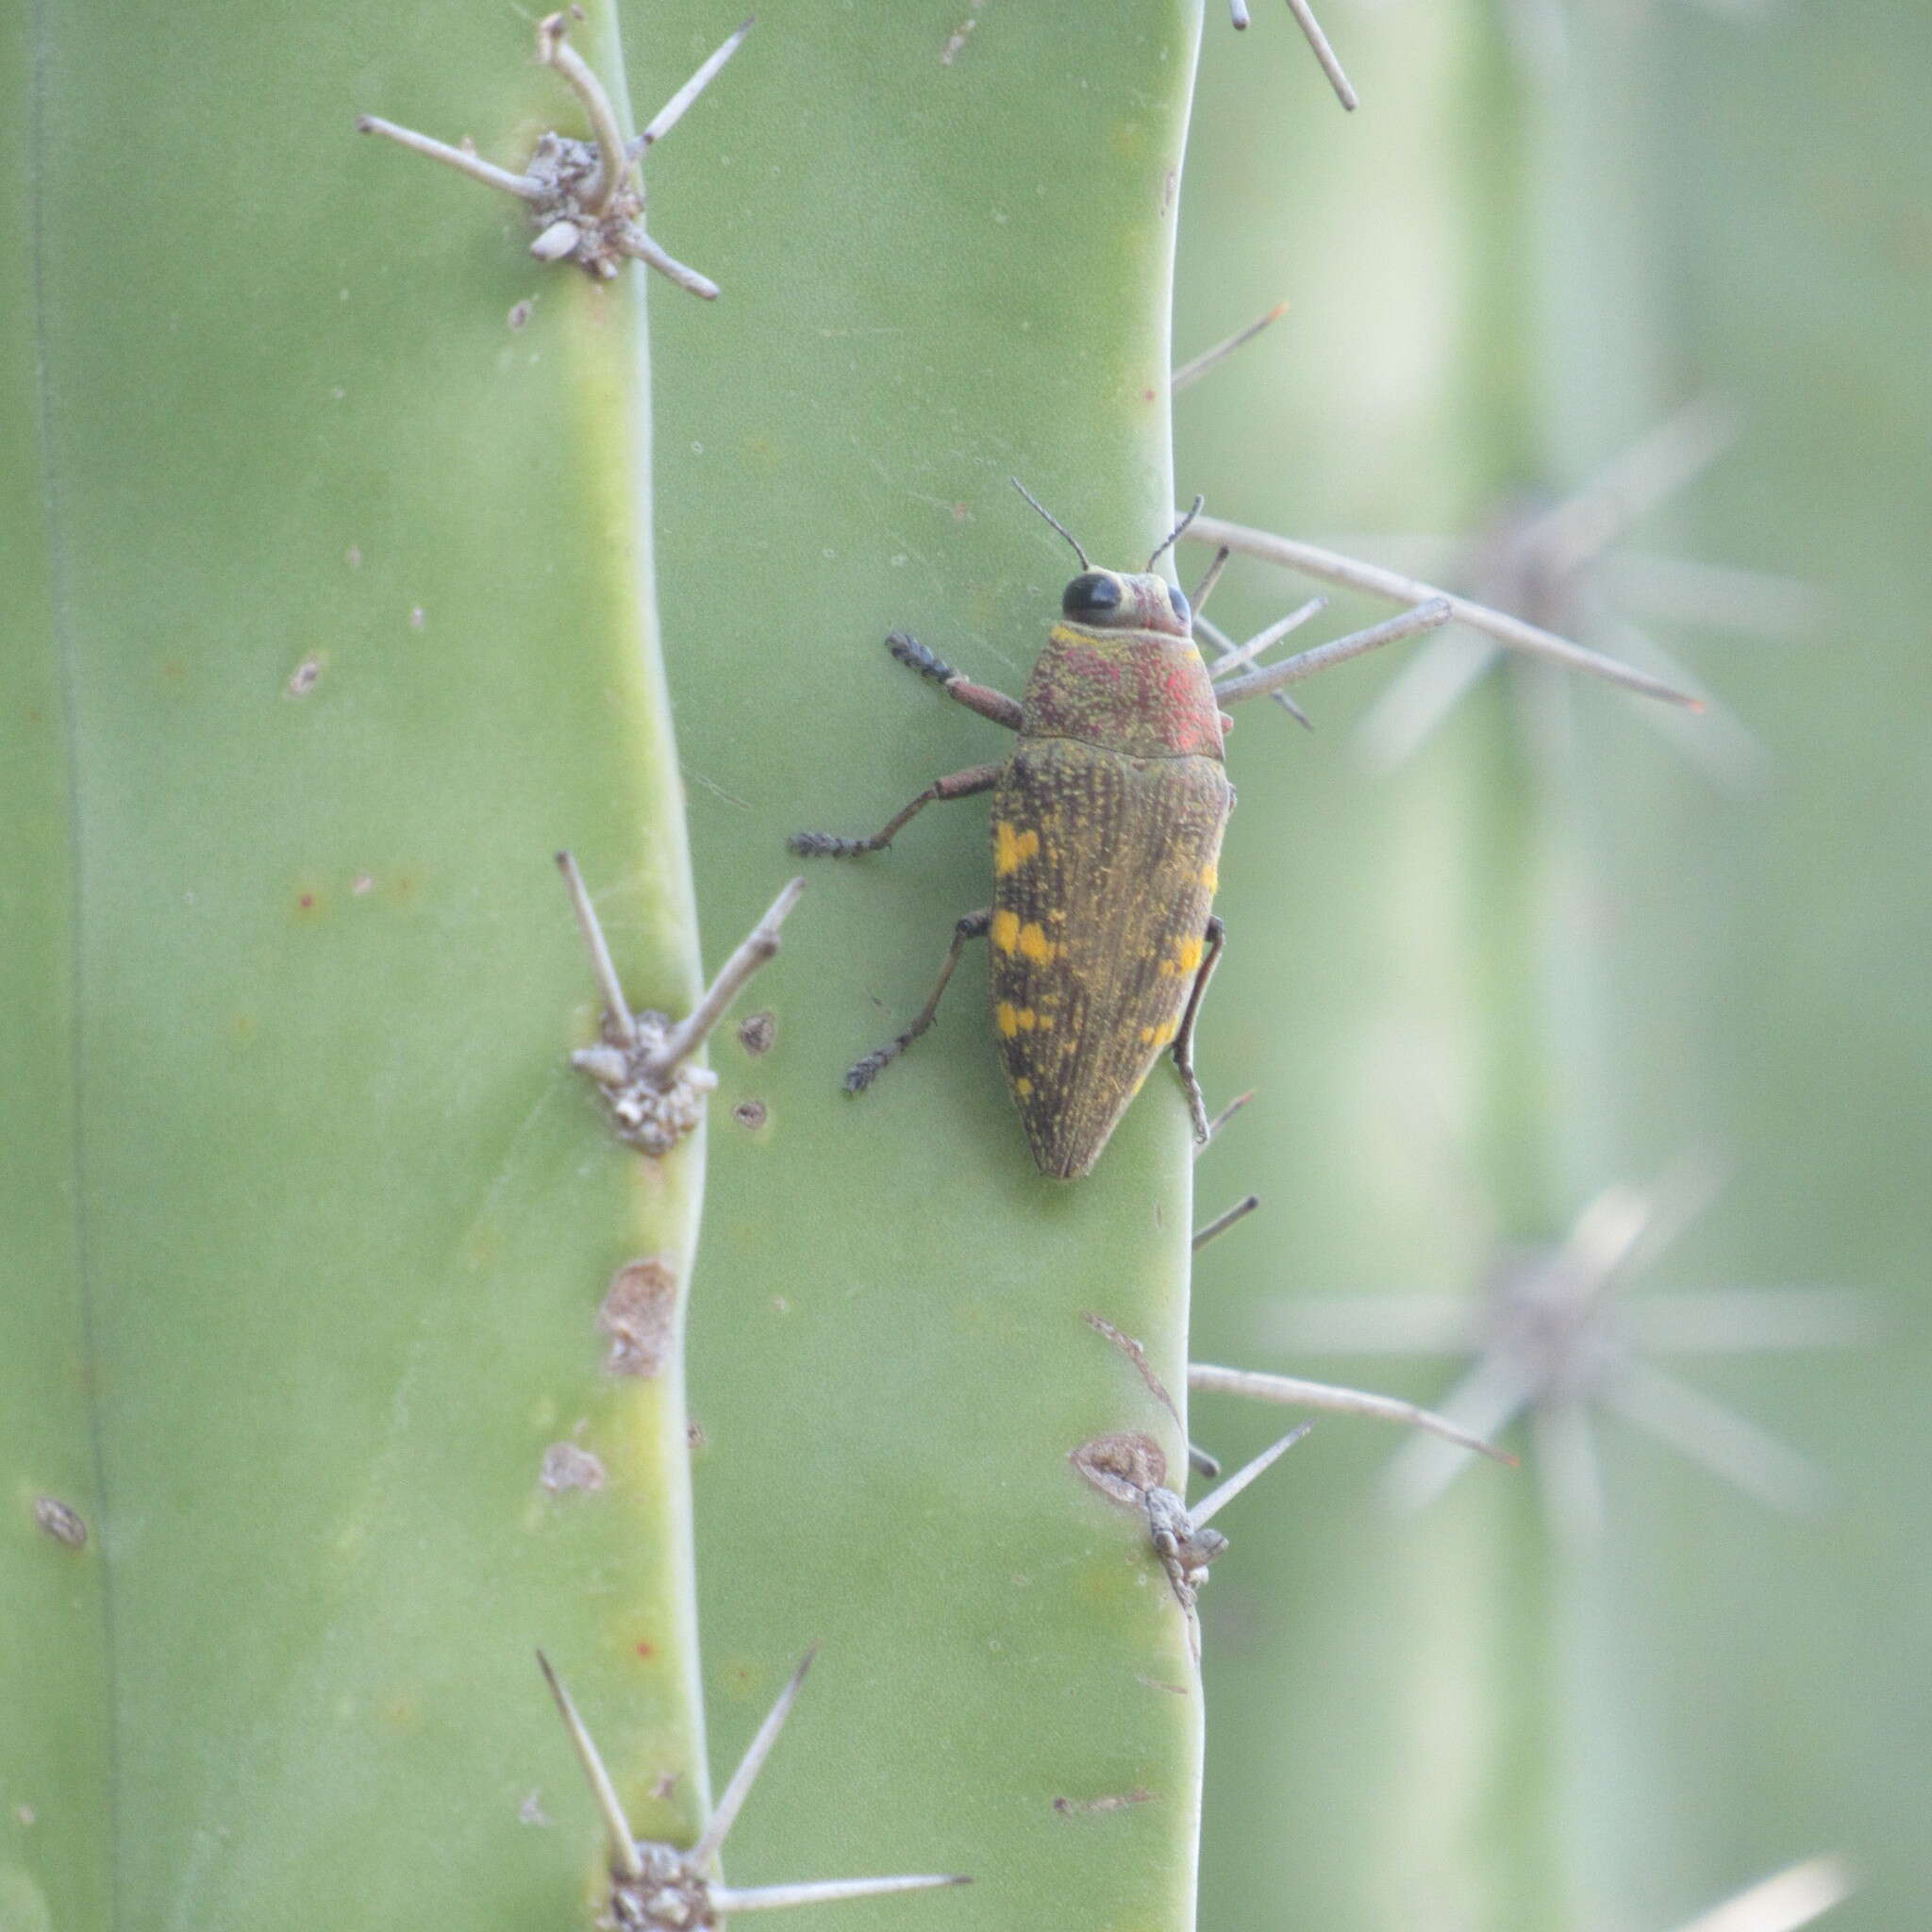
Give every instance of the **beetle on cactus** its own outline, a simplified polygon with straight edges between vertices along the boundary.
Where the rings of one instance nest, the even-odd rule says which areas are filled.
[[[1211,911],[1223,833],[1235,798],[1223,761],[1228,719],[1193,640],[1191,600],[1154,571],[1202,507],[1197,501],[1138,574],[1093,569],[1081,544],[1015,480],[1015,487],[1068,541],[1081,563],[1021,700],[970,682],[907,634],[888,638],[891,654],[971,709],[1018,734],[1008,758],[942,776],[868,839],[799,832],[789,842],[799,855],[845,858],[883,849],[926,803],[992,792],[992,904],[959,920],[934,991],[908,1028],[851,1068],[845,1085],[858,1093],[929,1027],[966,942],[990,939],[991,1017],[1007,1079],[1041,1172],[1068,1180],[1089,1174],[1160,1054],[1170,1052],[1186,1091],[1197,1141],[1208,1138],[1207,1112],[1192,1063],[1192,1031],[1224,937]],[[1446,620],[1447,606],[1431,605],[1359,638],[1363,649]],[[1287,681],[1295,658],[1221,694],[1247,696]]]

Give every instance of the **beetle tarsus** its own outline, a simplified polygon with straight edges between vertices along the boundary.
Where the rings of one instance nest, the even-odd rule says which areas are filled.
[[[797,856],[841,858],[853,856],[883,848],[884,841],[874,839],[848,839],[824,833],[805,831],[793,834],[787,841],[788,849]]]
[[[895,631],[887,638],[886,646],[891,656],[920,675],[942,686],[962,675],[947,664],[908,634]]]
[[[954,936],[936,985],[924,1007],[908,1027],[892,1041],[863,1058],[849,1070],[843,1082],[848,1092],[856,1094],[866,1090],[884,1067],[898,1057],[933,1024],[937,1009],[967,941],[987,935],[992,919],[990,908],[961,917],[956,924]]]
[[[885,1066],[910,1043],[910,1035],[901,1035],[886,1046],[870,1053],[853,1065],[846,1074],[843,1084],[848,1092],[856,1094],[866,1091]]]

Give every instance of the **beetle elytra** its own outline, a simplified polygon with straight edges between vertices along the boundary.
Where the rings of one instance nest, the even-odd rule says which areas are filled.
[[[1027,496],[1074,549],[1082,570],[1064,589],[1061,613],[1019,700],[971,682],[904,633],[887,640],[891,655],[973,710],[1018,734],[1008,758],[939,778],[870,839],[800,832],[789,843],[803,856],[848,857],[882,849],[926,803],[991,792],[992,903],[959,921],[933,995],[905,1032],[852,1067],[846,1087],[858,1092],[927,1028],[967,941],[990,939],[991,1019],[1007,1078],[1040,1170],[1063,1180],[1088,1174],[1158,1057],[1170,1051],[1186,1088],[1198,1139],[1207,1137],[1206,1112],[1191,1064],[1191,1030],[1224,937],[1211,911],[1222,837],[1234,797],[1223,762],[1225,720],[1193,640],[1188,598],[1153,571],[1200,504],[1135,575],[1094,569],[1072,534]]]

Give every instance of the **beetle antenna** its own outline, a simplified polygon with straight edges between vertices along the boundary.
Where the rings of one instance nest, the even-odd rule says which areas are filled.
[[[1151,573],[1156,562],[1173,546],[1205,507],[1205,497],[1197,494],[1191,508],[1182,518],[1172,532],[1151,556],[1145,568]]]
[[[1010,477],[1015,489],[1041,516],[1071,544],[1078,558],[1083,572],[1091,569],[1090,561],[1085,551],[1069,530],[1029,492],[1017,477]]]

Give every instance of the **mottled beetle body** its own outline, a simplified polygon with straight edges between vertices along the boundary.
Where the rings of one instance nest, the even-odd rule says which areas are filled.
[[[992,815],[993,898],[989,931],[992,1020],[1005,1072],[1038,1164],[1048,1174],[1070,1179],[1088,1173],[1158,1056],[1174,1043],[1203,961],[1222,837],[1233,798],[1223,763],[1222,723],[1207,670],[1160,577],[1112,578],[1135,622],[1102,628],[1070,619],[1056,625],[1026,686],[1019,739],[995,788]]]
[[[908,1030],[852,1068],[846,1085],[858,1091],[928,1026],[965,941],[983,935],[990,941],[991,1021],[1007,1077],[1040,1170],[1063,1180],[1089,1173],[1161,1052],[1174,1053],[1199,1135],[1207,1124],[1189,1053],[1193,1017],[1221,943],[1211,910],[1222,836],[1234,799],[1223,763],[1225,720],[1192,637],[1188,599],[1151,570],[1134,575],[1092,570],[1075,541],[1081,563],[1020,702],[970,682],[903,634],[888,640],[892,654],[971,708],[1018,733],[1008,758],[940,778],[873,838],[852,840],[800,833],[790,842],[800,854],[841,857],[882,849],[924,804],[991,791],[992,904],[960,921],[934,994]]]

